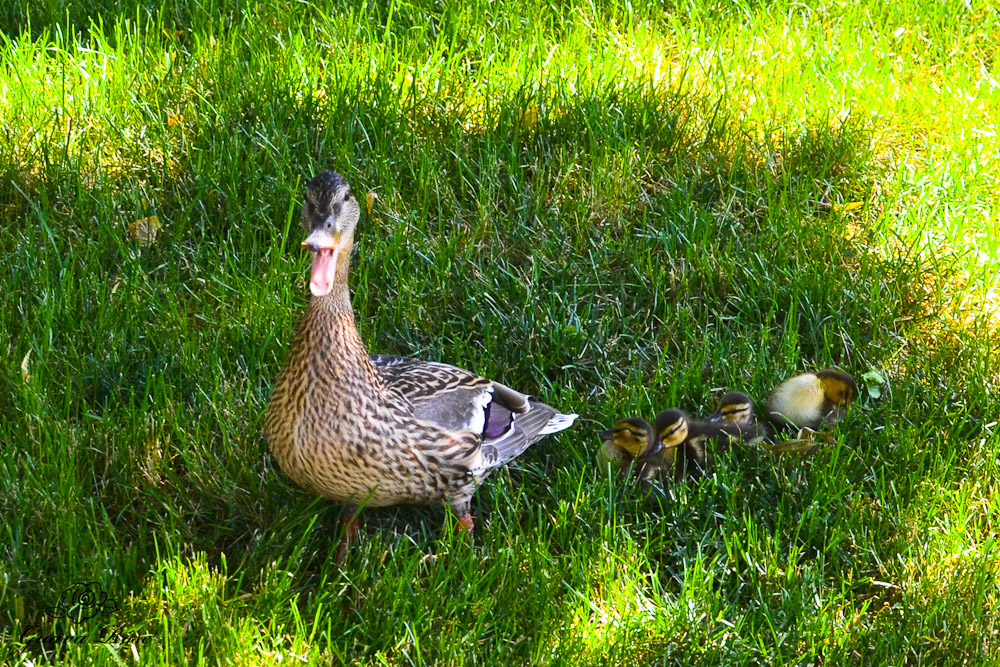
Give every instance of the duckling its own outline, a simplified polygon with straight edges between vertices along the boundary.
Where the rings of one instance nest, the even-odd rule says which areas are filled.
[[[706,445],[711,441],[717,446],[725,447],[733,440],[742,438],[742,432],[736,424],[729,422],[711,422],[692,419],[679,410],[671,409],[659,413],[654,420],[654,430],[660,440],[662,449],[676,449],[674,464],[674,478],[676,482],[686,477],[698,479],[704,475],[709,461]]]
[[[346,506],[342,519],[344,536],[337,551],[341,561],[357,528],[357,515],[361,506],[378,507],[399,504],[447,504],[470,535],[475,527],[469,505],[475,490],[492,471],[520,455],[541,437],[571,427],[577,414],[566,414],[502,384],[448,364],[368,354],[357,330],[349,292],[348,275],[355,227],[360,216],[359,202],[342,176],[332,171],[319,174],[307,183],[302,214],[307,236],[303,244],[313,255],[310,288],[312,298],[295,336],[287,362],[274,387],[265,421],[265,434],[279,466],[297,485]]]
[[[709,421],[735,424],[742,433],[742,439],[749,444],[756,444],[766,441],[771,441],[774,436],[774,430],[768,422],[756,419],[753,400],[745,393],[737,391],[729,391],[720,398],[717,412],[710,416]]]
[[[825,369],[814,373],[801,374],[785,381],[773,390],[766,403],[767,416],[776,429],[793,430],[804,427],[815,430],[823,426],[833,426],[843,419],[850,403],[854,401],[858,394],[857,383],[848,373],[835,369]]]
[[[630,464],[636,458],[645,454],[655,442],[655,437],[652,426],[644,419],[637,417],[633,417],[617,421],[611,429],[596,432],[602,440],[603,450],[608,460],[624,467]]]
[[[644,488],[648,487],[652,478],[660,468],[667,468],[673,463],[673,450],[661,450],[652,426],[643,418],[633,417],[618,421],[611,429],[596,432],[602,440],[602,453],[607,460],[618,467],[621,475],[625,476],[633,465],[640,483]]]

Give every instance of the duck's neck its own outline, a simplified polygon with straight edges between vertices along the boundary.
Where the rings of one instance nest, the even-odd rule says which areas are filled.
[[[353,310],[350,299],[350,291],[346,280],[341,280],[339,274],[329,293],[322,297],[312,297],[309,304],[308,313],[322,319],[334,319],[342,317],[349,319],[351,327],[354,328]]]
[[[346,265],[343,272],[338,270],[332,289],[325,297],[312,297],[300,330],[298,342],[306,348],[313,365],[323,367],[323,372],[332,377],[380,388],[381,383],[357,330],[350,299],[350,293],[346,278]]]

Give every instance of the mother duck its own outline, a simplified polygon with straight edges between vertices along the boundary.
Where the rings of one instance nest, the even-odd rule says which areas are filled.
[[[506,386],[450,365],[406,358],[368,355],[356,328],[348,284],[353,234],[361,209],[347,182],[336,172],[319,173],[308,182],[301,216],[308,236],[302,243],[313,255],[310,289],[313,297],[297,331],[286,366],[278,378],[266,415],[265,434],[279,466],[294,482],[322,496],[346,505],[343,516],[344,536],[338,550],[338,560],[344,557],[349,539],[356,533],[359,508],[402,504],[448,504],[470,534],[474,526],[469,504],[478,485],[495,469],[518,456],[541,437],[570,427],[578,415],[560,412]]]

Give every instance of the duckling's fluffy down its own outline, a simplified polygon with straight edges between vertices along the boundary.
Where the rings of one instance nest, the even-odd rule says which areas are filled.
[[[789,423],[799,426],[819,425],[827,415],[824,412],[824,407],[828,405],[821,380],[814,374],[810,373],[794,377],[784,382],[774,389],[767,401],[767,416],[778,424]]]

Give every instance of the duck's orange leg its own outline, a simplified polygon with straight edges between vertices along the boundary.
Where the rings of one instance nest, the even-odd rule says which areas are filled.
[[[342,563],[346,555],[350,543],[356,536],[358,529],[360,508],[356,505],[348,505],[345,508],[341,518],[341,531],[343,535],[337,550],[337,564]]]
[[[473,534],[475,525],[473,517],[471,513],[467,513],[462,516],[458,518],[459,524],[470,536]]]

